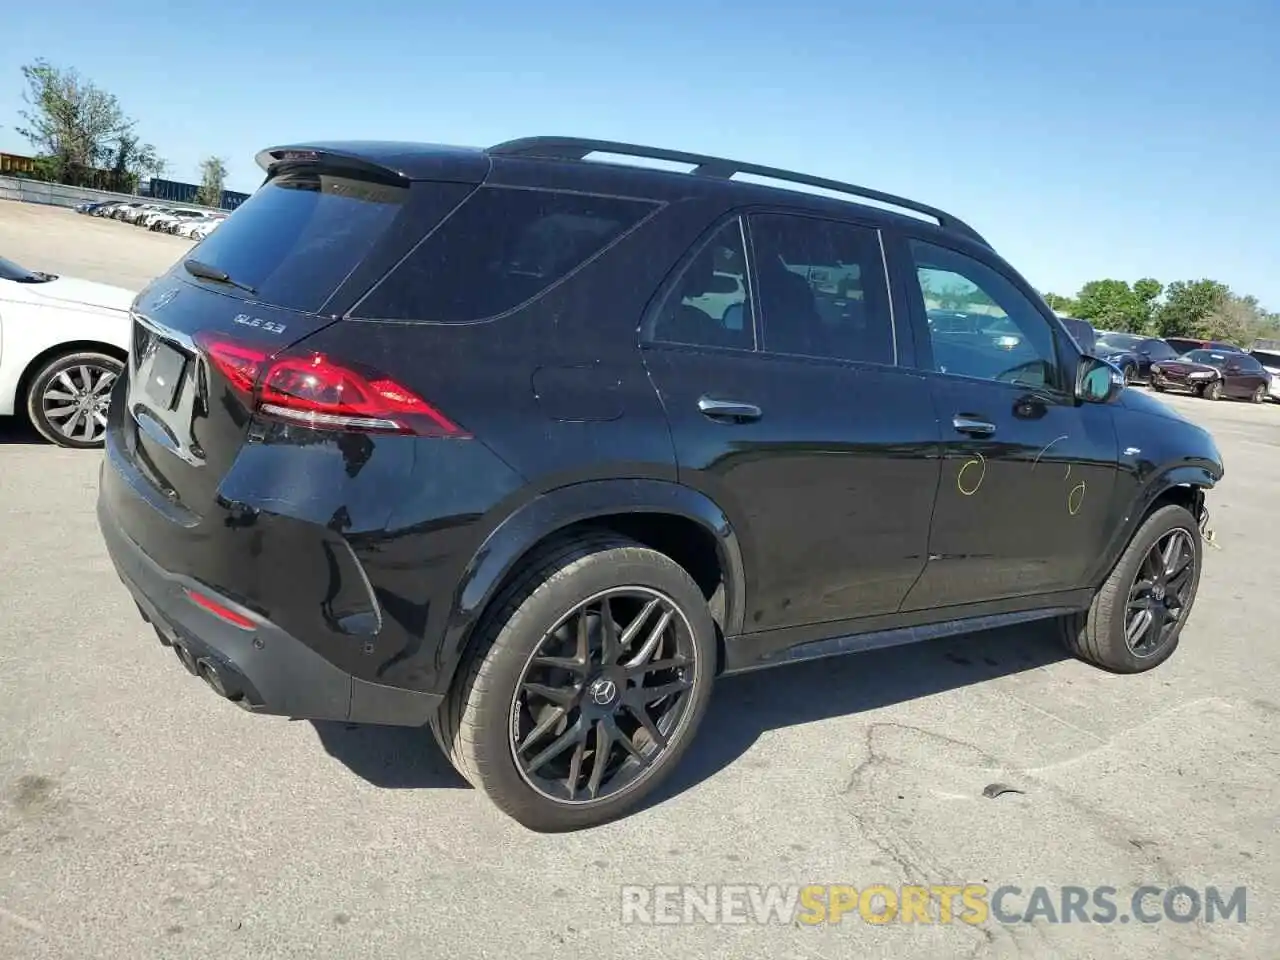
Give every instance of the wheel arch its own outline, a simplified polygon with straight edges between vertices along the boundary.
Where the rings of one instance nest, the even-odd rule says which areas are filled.
[[[81,352],[99,352],[112,357],[123,364],[127,362],[128,354],[118,346],[107,342],[87,339],[59,342],[46,348],[31,359],[23,370],[17,382],[14,398],[14,411],[26,410],[27,394],[33,381],[41,369],[58,357]]]
[[[706,595],[722,638],[741,633],[745,612],[745,573],[739,540],[724,511],[703,493],[676,482],[648,479],[579,482],[538,495],[508,516],[488,535],[467,564],[453,598],[439,664],[441,690],[451,685],[480,619],[508,581],[534,552],[545,544],[579,529],[607,529],[663,552],[684,566]]]
[[[1205,514],[1205,492],[1213,488],[1221,477],[1220,467],[1208,461],[1170,466],[1149,478],[1123,524],[1114,536],[1099,565],[1092,573],[1089,581],[1095,588],[1102,583],[1138,529],[1153,512],[1169,504],[1177,504],[1187,509],[1198,522],[1202,522]]]

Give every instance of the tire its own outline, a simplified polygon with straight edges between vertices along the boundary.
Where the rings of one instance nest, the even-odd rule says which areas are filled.
[[[1127,364],[1122,368],[1123,376],[1126,386],[1131,386],[1138,383],[1138,378],[1133,364]]]
[[[1152,382],[1151,386],[1152,390],[1158,393],[1164,393],[1166,388],[1163,385]]]
[[[1251,397],[1251,401],[1255,404],[1260,404],[1264,403],[1267,397],[1267,389],[1265,385],[1257,387]]]
[[[111,389],[123,368],[121,361],[105,353],[94,351],[78,351],[57,356],[48,361],[32,377],[26,398],[27,411],[30,422],[46,440],[60,446],[77,449],[87,449],[101,447],[105,438],[105,415]],[[57,413],[73,405],[80,409],[74,420],[64,420]],[[63,401],[59,406],[61,397],[74,398]],[[70,434],[65,428],[72,424]],[[47,397],[49,391],[56,395]]]
[[[1221,380],[1214,380],[1203,388],[1201,394],[1203,398],[1212,401],[1217,401],[1222,399],[1223,393],[1223,386]]]
[[[717,653],[716,629],[703,592],[683,568],[665,555],[607,531],[561,540],[537,552],[498,596],[477,625],[475,637],[431,729],[458,772],[505,813],[532,831],[551,833],[587,828],[614,820],[639,805],[677,765],[701,722],[712,689]],[[682,687],[654,704],[668,703],[679,710],[664,730],[665,715],[642,725],[632,707],[619,706],[637,692],[631,681],[620,675],[611,694],[601,684],[610,678],[574,667],[572,702],[542,700],[542,714],[533,715],[534,690],[552,690],[552,673],[572,674],[534,662],[548,656],[546,643],[568,644],[580,652],[572,624],[562,641],[550,632],[580,609],[590,632],[591,599],[613,590],[641,591],[635,598],[613,597],[614,612],[654,601],[670,606],[670,626],[659,634],[646,624],[626,649],[629,657],[642,637],[662,636],[661,645],[648,655],[665,664],[683,656],[685,664],[657,675],[658,683],[640,689]],[[614,733],[631,728],[600,754],[638,771],[630,782],[600,784],[600,795],[591,798],[596,736],[611,723]],[[557,788],[562,795],[571,781],[575,789],[567,796],[550,796],[552,781],[536,774],[559,764],[563,772]],[[551,744],[570,743],[537,771],[531,770]],[[630,758],[637,746],[650,760],[641,767]],[[603,637],[598,614],[591,654]],[[594,716],[611,711],[611,719],[588,728]],[[525,685],[529,676],[541,676],[547,685]],[[644,623],[657,625],[667,614],[660,604],[658,617]],[[544,733],[541,720],[551,722],[559,711],[561,718]],[[556,664],[570,663],[562,645]],[[601,706],[597,696],[610,696],[613,706]],[[647,729],[657,730],[659,739],[648,736]],[[557,697],[567,688],[556,686]]]
[[[1074,656],[1111,672],[1128,674],[1148,671],[1167,660],[1177,648],[1182,630],[1192,611],[1200,580],[1203,549],[1200,528],[1191,513],[1182,506],[1171,504],[1154,511],[1138,529],[1105,582],[1095,595],[1088,611],[1063,618],[1061,624],[1064,643]],[[1125,636],[1131,592],[1150,568],[1143,569],[1154,546],[1167,543],[1165,538],[1178,536],[1177,531],[1185,533],[1191,558],[1191,568],[1179,593],[1181,609],[1167,635],[1148,651],[1137,643],[1131,644]],[[1175,588],[1171,585],[1180,577],[1172,577],[1161,591],[1162,597]]]

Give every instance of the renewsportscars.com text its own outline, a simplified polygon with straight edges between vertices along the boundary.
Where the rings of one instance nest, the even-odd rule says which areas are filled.
[[[1004,885],[992,888],[984,884],[864,886],[822,884],[798,885],[674,885],[626,886],[621,889],[621,919],[623,923],[655,924],[839,924],[847,921],[874,924],[985,924],[992,921],[1003,924],[1062,923],[1126,924],[1247,922],[1247,888],[1234,888],[1143,885],[1124,891],[1112,886],[1029,886]]]

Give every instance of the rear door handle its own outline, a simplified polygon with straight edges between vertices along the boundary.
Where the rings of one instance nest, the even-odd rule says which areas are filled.
[[[953,426],[956,431],[973,436],[992,436],[996,431],[996,426],[991,422],[976,418],[963,415],[958,415],[953,418]]]
[[[752,404],[738,401],[714,399],[704,395],[698,401],[698,408],[703,415],[711,419],[733,422],[744,422],[758,420],[762,415],[761,408]]]

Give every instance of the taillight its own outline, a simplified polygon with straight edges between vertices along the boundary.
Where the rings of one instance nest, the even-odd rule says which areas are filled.
[[[337,362],[320,353],[287,354],[273,359],[266,351],[203,334],[195,338],[212,363],[232,387],[248,396],[256,413],[314,428],[345,431],[401,433],[427,437],[466,439],[471,435],[411,390],[385,375]]]

